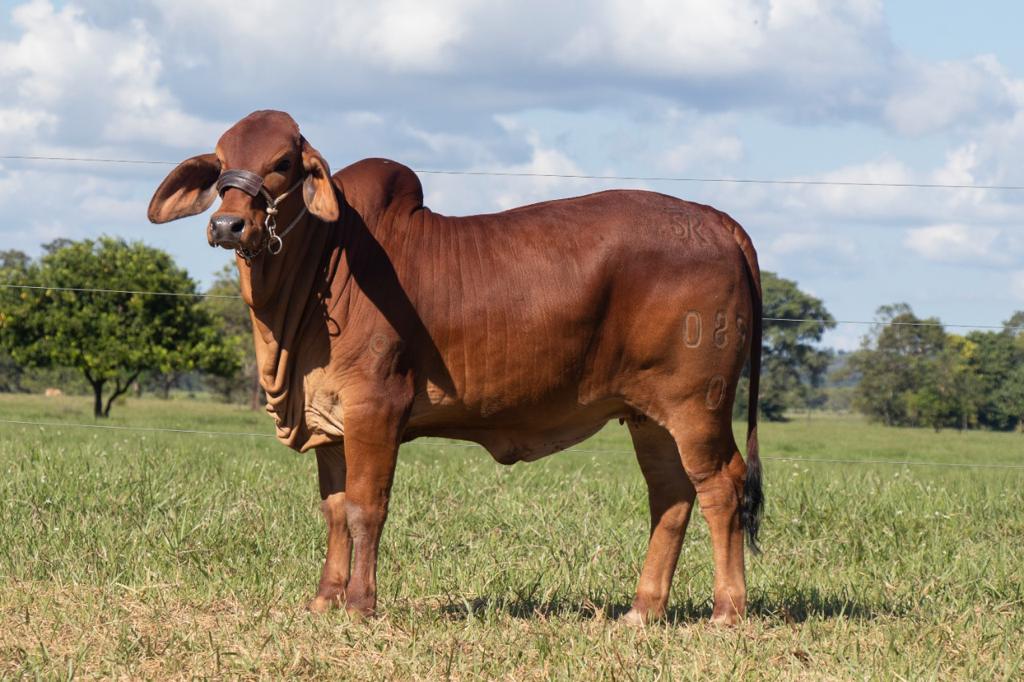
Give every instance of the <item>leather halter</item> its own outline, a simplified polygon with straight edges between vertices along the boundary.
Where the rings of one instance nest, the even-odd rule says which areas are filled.
[[[308,210],[304,202],[302,209],[286,228],[279,235],[276,231],[276,216],[278,212],[278,205],[289,195],[304,182],[304,177],[287,190],[275,198],[269,192],[264,185],[264,180],[259,174],[243,169],[224,170],[217,179],[216,186],[218,193],[222,195],[227,188],[236,188],[255,198],[259,194],[263,195],[267,204],[265,226],[269,238],[254,252],[239,248],[235,252],[242,256],[248,263],[265,249],[272,255],[277,255],[283,249],[283,237],[295,226]]]

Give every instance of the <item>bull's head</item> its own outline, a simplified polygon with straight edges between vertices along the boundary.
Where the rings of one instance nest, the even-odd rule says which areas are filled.
[[[196,156],[182,162],[168,175],[155,192],[148,209],[148,218],[155,224],[201,213],[209,208],[218,194],[222,196],[221,204],[213,214],[206,229],[209,245],[238,250],[241,254],[258,254],[269,246],[273,252],[274,226],[279,210],[283,220],[297,221],[306,209],[321,220],[332,222],[339,218],[339,206],[327,162],[300,134],[297,124],[288,114],[274,111],[260,111],[249,115],[233,126],[220,138],[213,153]],[[295,197],[299,184],[305,208]]]

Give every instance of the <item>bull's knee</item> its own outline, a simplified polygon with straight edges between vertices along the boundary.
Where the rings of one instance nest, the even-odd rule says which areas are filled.
[[[718,516],[722,514],[731,514],[738,511],[740,500],[738,492],[732,482],[727,480],[721,480],[698,489],[697,497],[703,515],[707,518],[711,515]]]
[[[733,466],[728,465],[690,474],[696,489],[698,502],[705,515],[710,511],[718,510],[727,512],[738,509],[742,495],[745,474],[745,470],[739,470]]]
[[[386,516],[386,509],[380,505],[361,503],[346,498],[344,502],[344,513],[351,536],[354,542],[358,542],[368,539],[372,539],[380,530],[384,523]]]
[[[343,493],[329,495],[329,496],[321,501],[320,508],[322,514],[328,526],[333,526],[340,523],[345,523],[346,519],[345,497]]]

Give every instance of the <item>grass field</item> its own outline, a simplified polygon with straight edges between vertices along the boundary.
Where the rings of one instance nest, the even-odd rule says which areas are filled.
[[[672,679],[685,678],[914,678],[1004,679],[1024,676],[1024,469],[972,469],[873,463],[877,460],[1024,464],[1024,435],[884,429],[850,417],[817,417],[762,427],[767,503],[762,556],[748,560],[750,617],[732,630],[710,627],[711,559],[706,524],[695,514],[678,569],[667,623],[636,630],[615,621],[630,603],[646,545],[648,520],[644,487],[623,427],[611,425],[590,442],[537,463],[502,468],[480,449],[431,440],[404,445],[381,554],[380,617],[368,622],[351,621],[343,612],[311,617],[300,608],[314,592],[324,546],[313,456],[298,456],[266,437],[203,435],[0,424],[0,675],[166,677],[506,678]],[[109,425],[269,433],[269,418],[239,408],[186,401],[137,400],[115,407]],[[88,399],[0,396],[0,419],[93,424]],[[851,459],[862,463],[800,463],[777,458]]]

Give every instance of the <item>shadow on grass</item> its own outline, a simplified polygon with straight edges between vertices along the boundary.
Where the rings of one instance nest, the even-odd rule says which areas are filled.
[[[620,618],[630,610],[630,604],[615,604],[599,605],[599,600],[555,598],[545,600],[518,597],[482,597],[462,602],[451,602],[441,607],[442,614],[449,619],[483,618],[490,613],[526,620],[566,617],[590,620],[600,617],[614,620]],[[906,610],[895,606],[866,606],[846,596],[824,594],[815,587],[773,598],[755,597],[748,606],[748,618],[775,620],[790,624],[802,623],[810,619],[835,620],[873,620],[877,618],[902,615]],[[698,603],[687,600],[681,603],[671,604],[667,610],[665,622],[670,625],[683,625],[708,621],[713,613],[711,600]]]
[[[788,590],[781,595],[759,596],[751,600],[748,609],[748,616],[767,619],[779,619],[788,623],[801,623],[813,618],[825,620],[872,620],[882,617],[902,616],[906,614],[906,607],[896,604],[863,604],[846,593],[836,594],[824,593],[817,588],[811,587],[802,589]]]

